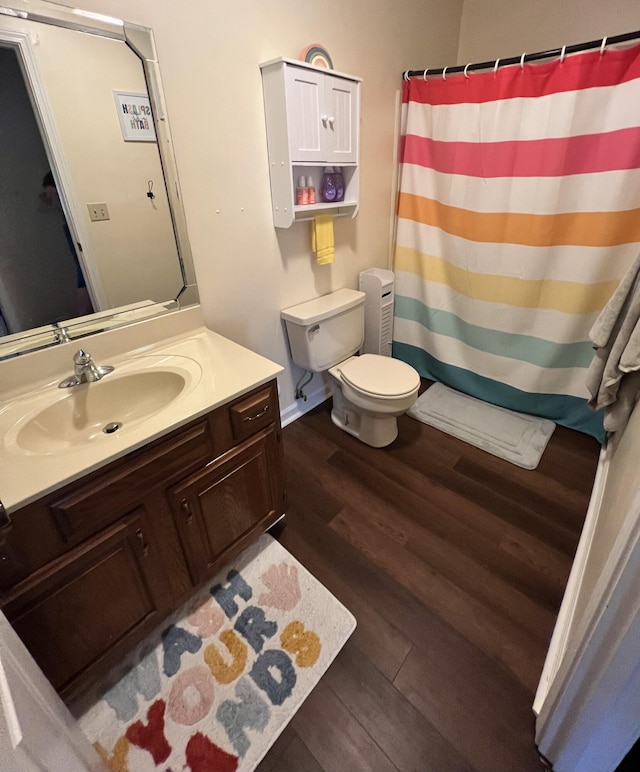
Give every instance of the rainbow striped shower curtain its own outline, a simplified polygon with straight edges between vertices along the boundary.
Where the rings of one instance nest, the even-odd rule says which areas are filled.
[[[412,79],[404,82],[400,186],[394,263],[396,282],[393,355],[410,363],[424,376],[497,405],[547,418],[603,439],[602,418],[586,406],[585,372],[594,353],[587,333],[640,248],[640,45],[624,50],[597,50],[542,64],[528,64],[466,75]]]

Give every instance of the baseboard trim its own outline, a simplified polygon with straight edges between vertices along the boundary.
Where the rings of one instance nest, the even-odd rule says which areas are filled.
[[[309,395],[306,400],[298,400],[281,411],[281,424],[284,427],[296,420],[325,401],[330,397],[330,388],[323,384]]]

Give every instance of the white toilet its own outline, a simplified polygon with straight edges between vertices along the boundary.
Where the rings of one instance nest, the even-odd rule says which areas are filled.
[[[294,362],[304,369],[316,372],[328,371],[333,398],[332,421],[339,427],[372,447],[383,447],[394,441],[398,434],[397,417],[410,408],[417,398],[421,377],[413,367],[396,359],[376,354],[355,355],[364,341],[364,292],[348,289],[341,289],[281,311],[285,323]]]

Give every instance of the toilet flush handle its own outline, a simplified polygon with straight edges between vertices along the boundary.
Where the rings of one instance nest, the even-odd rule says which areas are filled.
[[[308,331],[309,335],[310,335],[319,331],[320,327],[320,325],[318,324],[316,324],[311,327],[310,327]]]

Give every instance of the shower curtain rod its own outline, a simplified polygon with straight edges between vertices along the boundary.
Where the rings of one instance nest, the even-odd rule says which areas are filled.
[[[583,43],[570,45],[550,50],[506,58],[500,58],[496,60],[444,67],[445,68],[430,68],[423,70],[408,70],[403,73],[403,79],[407,80],[412,77],[422,77],[426,79],[427,75],[445,75],[462,73],[466,74],[467,72],[518,64],[551,58],[558,56],[564,58],[567,54],[571,54],[598,48],[604,51],[605,47],[634,40],[640,39],[640,30],[590,41]]]

